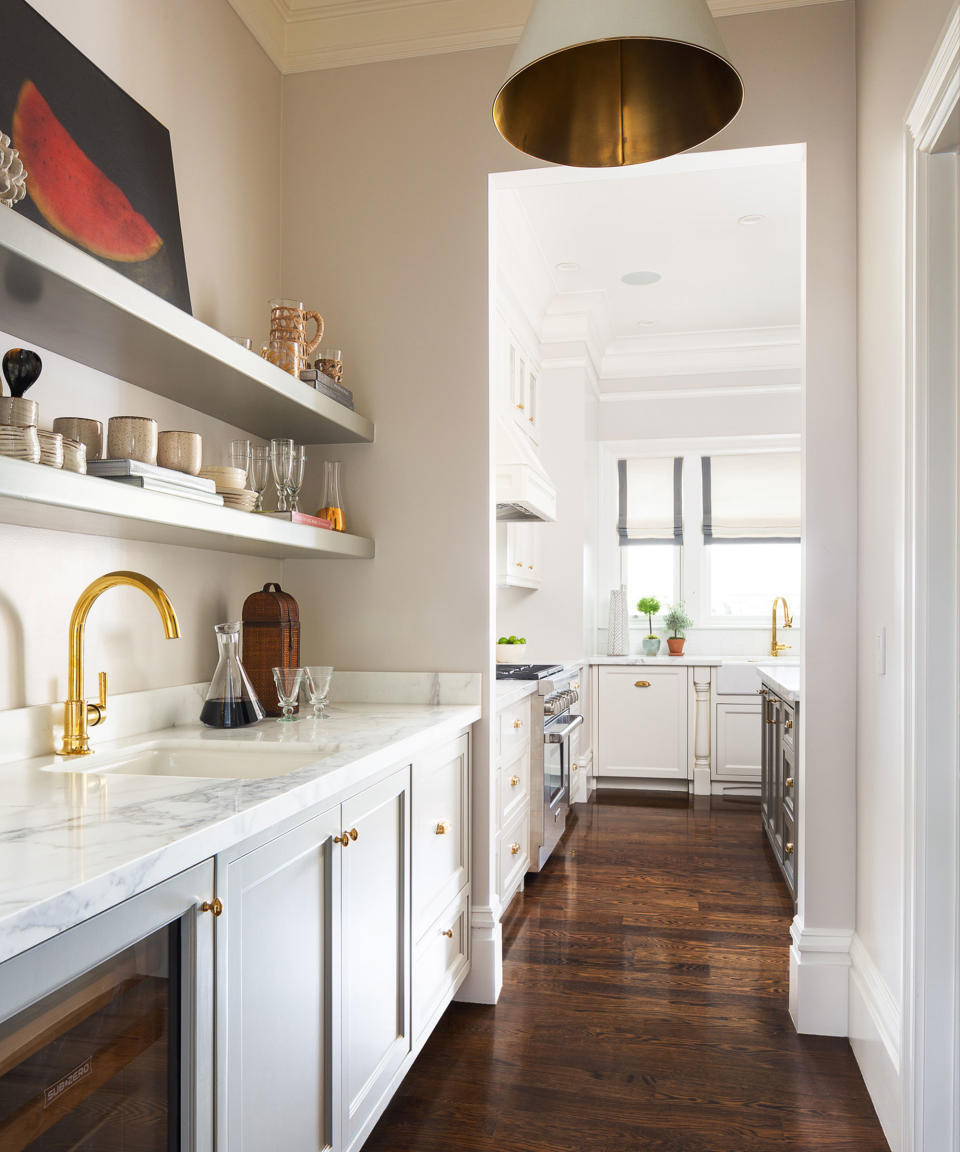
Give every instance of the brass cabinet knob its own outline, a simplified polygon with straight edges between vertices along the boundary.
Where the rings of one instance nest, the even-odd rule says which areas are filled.
[[[647,688],[651,687],[651,682],[647,681],[639,681],[635,682],[635,688]]]
[[[517,787],[521,782],[521,778],[517,775],[513,775],[510,780],[511,787]]]
[[[790,788],[794,788],[794,780],[791,776],[785,779],[785,787]]]
[[[454,934],[453,929],[450,929],[441,931],[441,935],[448,938],[452,938]]]
[[[523,721],[518,719],[515,720],[513,725],[514,729],[519,729],[523,727]]]
[[[444,835],[449,831],[450,825],[448,821],[442,821],[437,823],[435,830],[435,835]]]
[[[534,568],[534,566],[532,565],[528,565],[528,569],[532,571]]]
[[[534,418],[533,416],[529,416],[528,419],[530,423],[534,423]]]
[[[357,828],[351,828],[348,834],[351,841],[357,841],[359,834]]]
[[[223,905],[221,900],[215,897],[212,902],[206,901],[201,904],[201,912],[211,912],[216,917],[221,917],[223,910]]]
[[[345,831],[343,835],[333,837],[333,842],[347,848],[350,843],[349,834]]]
[[[794,850],[794,846],[793,842],[787,842],[784,846],[787,854],[793,854]]]
[[[786,730],[791,730],[793,727],[793,720],[786,720],[784,726]]]
[[[575,760],[572,764],[572,771],[574,772],[578,771],[579,767],[578,763]]]
[[[511,846],[511,854],[516,855],[520,853],[521,847],[519,842],[513,842]]]
[[[522,561],[519,561],[515,563],[517,567],[523,567],[523,565]]]
[[[518,410],[523,411],[525,410],[524,404],[522,403],[517,403],[516,406]]]

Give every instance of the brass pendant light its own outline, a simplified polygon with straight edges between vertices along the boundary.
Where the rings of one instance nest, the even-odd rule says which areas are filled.
[[[743,86],[740,76],[728,58],[705,0],[536,0],[505,81],[494,103],[494,122],[505,139],[526,154],[559,164],[583,167],[609,167],[643,163],[678,153],[710,138],[733,119],[743,103]]]

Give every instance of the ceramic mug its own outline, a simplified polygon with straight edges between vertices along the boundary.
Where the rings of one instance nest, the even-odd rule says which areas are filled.
[[[196,476],[199,472],[202,460],[202,437],[197,433],[185,431],[164,431],[159,433],[158,442],[157,463],[162,467]]]
[[[36,427],[38,423],[38,405],[36,401],[24,397],[0,396],[0,424],[22,427]]]
[[[72,417],[61,417],[53,420],[53,430],[60,433],[67,439],[79,441],[85,445],[86,451],[85,457],[86,461],[101,460],[103,447],[103,428],[101,422],[92,419]]]
[[[121,416],[109,418],[107,439],[108,460],[129,459],[153,465],[157,465],[158,439],[158,423],[153,418]]]

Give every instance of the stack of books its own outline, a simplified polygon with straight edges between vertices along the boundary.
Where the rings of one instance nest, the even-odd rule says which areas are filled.
[[[223,497],[217,494],[215,481],[134,460],[133,459],[89,461],[87,465],[88,474],[142,489],[180,497],[222,507],[224,503]]]
[[[355,410],[354,399],[352,391],[317,369],[305,369],[300,372],[300,380],[312,385],[317,391],[343,405],[351,410]]]

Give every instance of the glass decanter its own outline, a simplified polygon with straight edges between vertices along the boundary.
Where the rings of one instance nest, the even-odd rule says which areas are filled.
[[[334,530],[345,531],[345,520],[341,492],[340,477],[341,463],[337,461],[328,461],[323,464],[324,473],[323,480],[323,497],[317,515],[330,521]]]
[[[256,723],[264,718],[265,713],[254,688],[239,658],[239,640],[241,621],[235,621],[214,626],[219,648],[219,660],[201,711],[200,719],[203,724],[216,728],[238,728]]]

